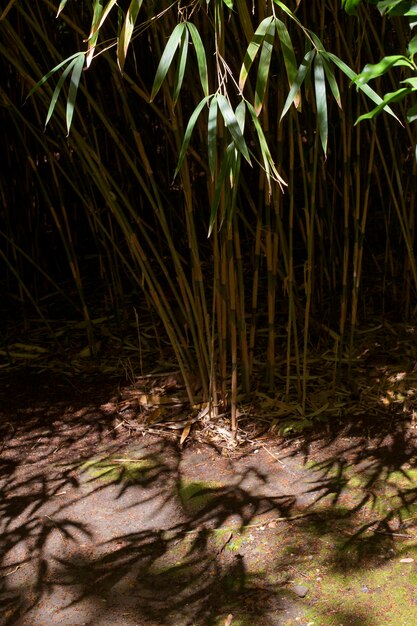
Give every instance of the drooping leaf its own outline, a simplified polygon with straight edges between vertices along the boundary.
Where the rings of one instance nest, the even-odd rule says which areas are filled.
[[[280,176],[273,160],[262,128],[253,106],[248,102],[245,103],[250,114],[256,130],[257,134],[262,157],[264,167],[269,187],[271,187],[271,178],[272,178],[279,183],[281,187],[287,184],[281,176]]]
[[[333,69],[330,64],[327,57],[327,53],[323,52],[320,54],[327,81],[328,82],[334,98],[339,108],[342,108],[342,105],[340,93],[334,74]]]
[[[179,46],[180,47],[179,58],[174,82],[173,103],[176,104],[182,86],[185,70],[187,59],[188,52],[189,32],[187,29],[184,29],[182,35]]]
[[[152,102],[158,93],[170,67],[176,51],[179,45],[183,32],[186,27],[185,23],[182,22],[176,25],[169,38],[166,46],[160,60],[156,73],[152,89],[150,101]]]
[[[201,37],[195,25],[191,23],[187,23],[187,27],[192,39],[192,40],[196,54],[200,79],[204,95],[207,96],[209,95],[208,77],[207,66],[207,62],[205,50]]]
[[[305,55],[301,64],[298,69],[297,73],[285,103],[281,115],[280,119],[281,121],[293,103],[307,74],[310,70],[315,54],[315,50],[309,50]]]
[[[357,13],[357,9],[362,0],[342,0],[342,7],[349,15],[353,15]]]
[[[224,4],[231,10],[233,10],[233,0],[223,0]]]
[[[46,119],[45,124],[45,129],[54,111],[60,93],[63,85],[67,77],[74,67],[77,59],[75,57],[67,66],[60,77],[54,90],[48,110]],[[80,53],[78,53],[77,56],[78,57]]]
[[[209,168],[212,179],[214,179],[215,174],[216,170],[217,148],[217,120],[218,112],[217,99],[214,95],[210,103],[208,118],[208,160]]]
[[[31,89],[26,97],[25,101],[30,97],[55,73],[65,65],[66,65],[75,59],[80,55],[84,55],[84,52],[77,52],[61,62],[40,79],[36,85]],[[69,73],[67,72],[66,76]]]
[[[76,98],[78,91],[79,84],[84,63],[85,59],[85,55],[80,55],[75,61],[73,70],[71,75],[66,111],[66,116],[67,134],[69,134],[72,122]]]
[[[289,84],[291,86],[295,79],[297,72],[297,66],[295,54],[291,39],[287,28],[284,22],[276,18],[275,23],[278,34]]]
[[[411,123],[416,121],[417,119],[417,103],[415,104],[407,110],[406,118],[408,123]]]
[[[252,22],[248,7],[248,4],[246,0],[236,0],[236,11],[239,17],[240,22],[244,33],[246,38],[247,43],[249,43],[253,36],[253,29]]]
[[[271,22],[265,35],[261,51],[255,90],[255,109],[258,115],[259,115],[262,109],[267,83],[269,77],[271,60],[273,48],[275,29],[275,23]]]
[[[326,56],[354,83],[357,75],[349,66],[336,55],[332,53],[326,52]],[[357,83],[357,88],[364,92],[364,94],[377,104],[381,104],[382,99],[369,85]],[[385,107],[385,111],[395,118],[397,121],[401,123],[399,119],[389,106]]]
[[[125,62],[128,48],[130,43],[137,17],[142,4],[143,0],[132,0],[127,11],[125,20],[118,39],[117,52],[117,58],[120,71],[123,72]]]
[[[413,90],[417,90],[417,76],[413,76],[415,77],[410,77],[405,79],[399,82],[409,85]]]
[[[106,6],[103,10],[100,19],[95,26],[90,29],[89,39],[95,35],[100,29],[113,7],[116,5],[118,0],[109,0],[109,1]]]
[[[263,19],[256,30],[250,43],[246,51],[240,72],[239,81],[239,87],[242,92],[249,72],[249,71],[260,48],[264,40],[266,34],[273,20],[273,15]]]
[[[59,5],[56,17],[59,17],[60,14],[65,7],[67,0],[61,0],[60,4]]]
[[[206,105],[210,98],[208,97],[204,97],[197,106],[191,116],[188,122],[180,152],[177,165],[174,174],[174,179],[180,170],[186,153],[190,142],[191,136],[198,118],[204,106]]]
[[[379,77],[387,72],[391,67],[402,66],[407,66],[413,69],[413,65],[408,58],[403,55],[392,55],[384,57],[384,58],[376,64],[367,64],[364,68],[361,73],[358,74],[354,81],[355,83],[363,85],[375,78]]]
[[[235,149],[234,143],[230,143],[227,148],[223,158],[219,174],[216,181],[216,186],[215,191],[211,205],[209,223],[208,237],[210,237],[215,223],[217,218],[218,209],[220,201],[221,193],[228,173],[230,169],[230,164],[233,153]]]
[[[410,41],[408,44],[407,49],[409,54],[412,55],[416,54],[417,52],[417,35],[415,35]]]
[[[364,120],[368,119],[372,119],[385,109],[387,105],[393,102],[397,102],[403,99],[410,92],[410,88],[402,88],[394,92],[390,92],[385,95],[381,103],[376,107],[367,113],[362,115],[356,120],[355,125]]]
[[[226,126],[228,129],[233,139],[236,148],[244,157],[249,164],[251,164],[249,152],[244,138],[238,122],[231,106],[225,96],[220,93],[217,97],[218,105]]]
[[[101,18],[103,11],[103,6],[101,0],[95,0],[93,14],[91,29],[92,34],[88,37],[88,47],[86,57],[86,68],[90,67],[94,54],[95,48],[97,41],[99,33],[96,27]]]
[[[323,151],[326,155],[327,149],[328,127],[327,102],[325,76],[321,54],[317,53],[314,62],[314,83],[316,100],[317,116],[317,124]]]

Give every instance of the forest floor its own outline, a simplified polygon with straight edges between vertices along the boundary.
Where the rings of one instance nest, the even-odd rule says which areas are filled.
[[[237,445],[230,443],[226,420],[211,428],[179,419],[160,422],[155,409],[143,425],[144,393],[121,390],[116,381],[96,377],[68,378],[48,372],[38,375],[27,372],[2,379],[0,402],[1,457],[0,618],[1,626],[108,626],[380,626],[411,626],[417,623],[417,440],[412,407],[399,411],[381,404],[368,422],[365,411],[342,414],[342,420],[297,432],[289,427],[285,433],[260,428],[254,414],[243,419]]]

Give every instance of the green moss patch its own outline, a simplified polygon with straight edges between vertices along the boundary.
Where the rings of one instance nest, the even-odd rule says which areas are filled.
[[[184,509],[190,513],[194,514],[203,509],[211,502],[219,496],[219,492],[224,486],[220,484],[212,481],[180,481],[179,488],[179,496]]]
[[[107,482],[137,482],[142,480],[148,475],[150,471],[155,470],[159,465],[155,459],[135,459],[112,457],[104,458],[91,459],[80,466],[81,473],[88,475],[92,479],[96,479],[103,480]]]

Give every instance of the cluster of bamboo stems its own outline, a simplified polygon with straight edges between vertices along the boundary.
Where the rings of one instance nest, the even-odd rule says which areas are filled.
[[[356,326],[375,297],[372,313],[387,313],[400,306],[404,319],[413,313],[417,280],[415,257],[415,162],[406,147],[413,142],[411,126],[404,128],[384,114],[376,122],[353,125],[357,118],[369,105],[364,95],[350,87],[344,66],[354,72],[383,55],[387,40],[399,46],[405,36],[401,22],[377,20],[369,8],[361,10],[359,20],[345,16],[336,0],[291,3],[234,1],[212,0],[206,3],[134,3],[139,15],[127,38],[127,20],[118,31],[118,15],[110,13],[89,42],[95,62],[80,76],[76,107],[63,80],[57,92],[51,78],[25,103],[26,96],[40,78],[84,45],[93,16],[90,2],[68,2],[56,22],[57,7],[53,0],[18,0],[0,22],[0,63],[6,80],[0,90],[3,145],[7,156],[0,178],[3,213],[0,254],[7,290],[48,322],[41,299],[49,289],[68,302],[63,275],[74,282],[77,296],[67,303],[67,315],[80,311],[85,321],[92,353],[95,345],[91,291],[85,270],[86,258],[92,262],[102,301],[122,319],[127,295],[136,290],[138,301],[157,313],[184,379],[190,400],[194,402],[190,373],[198,373],[204,397],[212,402],[213,415],[223,402],[231,406],[232,428],[236,431],[238,393],[249,394],[262,362],[267,389],[287,397],[295,393],[305,409],[310,349],[324,339],[334,355],[335,376],[338,364],[353,351]],[[42,127],[52,99],[55,107],[45,133]],[[66,258],[67,270],[56,268]]]

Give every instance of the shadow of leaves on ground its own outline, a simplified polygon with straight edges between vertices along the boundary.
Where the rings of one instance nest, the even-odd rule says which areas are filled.
[[[5,413],[1,426],[4,442],[0,471],[1,488],[0,595],[4,609],[2,625],[44,624],[46,611],[54,611],[63,624],[179,625],[223,625],[228,615],[233,615],[234,623],[267,626],[292,623],[310,603],[296,596],[292,587],[300,571],[306,571],[324,539],[328,543],[327,567],[336,573],[360,571],[365,562],[377,568],[396,550],[396,536],[409,534],[414,523],[417,489],[413,486],[416,451],[415,434],[400,419],[392,421],[387,429],[364,438],[349,424],[338,432],[317,433],[293,441],[269,439],[266,444],[281,461],[277,465],[272,455],[255,456],[250,448],[238,459],[224,463],[224,473],[215,469],[225,460],[211,451],[203,454],[206,472],[201,479],[196,468],[192,492],[184,492],[191,478],[184,470],[184,453],[175,440],[137,437],[133,440],[123,429],[115,429],[116,405],[109,400],[114,390],[95,389],[98,401],[87,403],[85,394],[67,396],[67,401],[52,402]],[[375,624],[374,616],[324,601],[322,610],[336,615],[341,624]],[[263,552],[252,548],[264,542]]]

